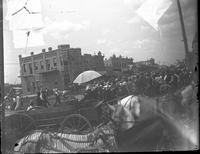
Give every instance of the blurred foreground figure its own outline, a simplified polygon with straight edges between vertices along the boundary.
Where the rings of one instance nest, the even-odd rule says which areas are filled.
[[[188,119],[189,117],[192,120],[196,120],[194,119],[198,118],[198,106],[197,91],[198,90],[196,86],[193,84],[191,84],[187,86],[181,93],[182,97],[182,102],[181,100],[182,105],[186,107],[188,109],[186,110],[187,112]]]
[[[21,99],[20,95],[17,95],[15,100],[16,102],[15,110],[19,110],[19,109],[21,105]]]

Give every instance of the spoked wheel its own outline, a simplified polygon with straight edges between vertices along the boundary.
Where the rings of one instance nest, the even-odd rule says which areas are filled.
[[[5,129],[6,141],[10,143],[14,142],[18,139],[23,136],[30,131],[36,129],[35,121],[29,115],[20,113],[19,113],[6,117],[5,122]]]
[[[63,120],[62,124],[61,122],[60,132],[65,133],[79,134],[83,134],[88,133],[92,131],[92,126],[90,122],[83,116],[79,114],[72,114],[68,116]]]

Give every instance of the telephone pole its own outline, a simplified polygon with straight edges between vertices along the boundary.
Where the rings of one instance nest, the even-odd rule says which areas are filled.
[[[180,2],[181,1],[177,0],[178,11],[179,13],[181,27],[183,39],[185,48],[185,59],[187,62],[187,60],[189,57],[188,58],[189,52],[187,40],[185,29],[185,25],[184,24],[182,12]]]
[[[0,110],[1,108],[0,114],[1,112],[1,148],[2,154],[5,154],[5,104],[3,103],[4,99],[4,56],[3,39],[3,22],[0,22],[0,102],[1,100],[0,104],[1,106]],[[3,1],[0,1],[0,20],[3,21]]]

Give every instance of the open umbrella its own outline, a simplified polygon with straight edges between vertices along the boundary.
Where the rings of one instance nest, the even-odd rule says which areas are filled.
[[[72,82],[74,83],[78,83],[79,84],[88,82],[101,76],[102,76],[102,75],[95,71],[91,70],[87,71],[85,71],[77,76],[77,78]]]

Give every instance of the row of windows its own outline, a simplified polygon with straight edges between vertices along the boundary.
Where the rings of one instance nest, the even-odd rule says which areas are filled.
[[[27,84],[26,86],[27,92],[31,92],[31,88],[33,92],[34,92],[39,89],[40,85],[40,81],[35,81],[37,82],[32,82],[31,86],[30,84]]]
[[[28,63],[28,67],[31,75],[33,73],[32,68],[32,64],[30,63]],[[26,64],[23,64],[23,71],[26,72],[27,72],[26,68]]]
[[[119,63],[117,62],[112,64],[115,66],[120,67],[126,67],[128,65],[124,63]]]
[[[39,70],[40,67],[40,70],[44,70],[44,65],[47,64],[46,65],[47,70],[50,70],[51,65],[50,64],[50,59],[47,59],[45,62],[45,64],[44,63],[44,61],[40,61],[38,64],[38,62],[34,62],[34,70],[37,70],[35,71]],[[29,64],[23,64],[23,72],[27,73],[25,72],[27,72],[27,66],[29,69],[29,73],[32,74],[33,72],[32,67],[32,63],[27,63]],[[53,58],[53,67],[57,67],[57,59],[55,58]],[[64,58],[60,57],[60,64],[62,67],[63,63],[63,59]]]

